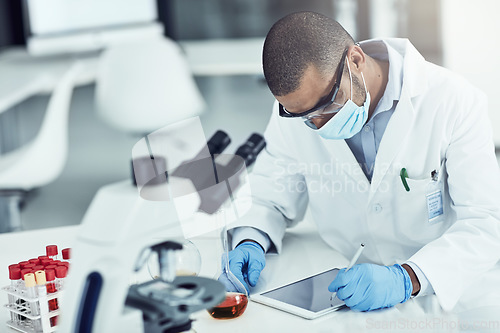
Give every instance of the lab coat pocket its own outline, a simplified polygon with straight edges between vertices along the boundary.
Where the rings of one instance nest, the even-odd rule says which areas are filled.
[[[410,191],[407,191],[400,180],[395,192],[394,205],[396,232],[401,238],[406,241],[423,245],[436,238],[444,232],[447,227],[443,222],[445,218],[444,189],[444,177],[442,176],[444,169],[443,164],[432,176],[429,170],[429,177],[419,179],[405,178]]]

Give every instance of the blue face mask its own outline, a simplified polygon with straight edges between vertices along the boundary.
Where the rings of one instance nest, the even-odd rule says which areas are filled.
[[[352,77],[351,80],[351,97],[345,104],[329,121],[316,131],[323,139],[348,139],[352,137],[360,131],[366,122],[368,117],[368,112],[370,104],[370,95],[366,88],[366,86],[363,74],[361,73],[366,93],[366,98],[364,104],[361,106],[356,105],[352,100]],[[351,75],[348,61],[347,61],[350,77]]]

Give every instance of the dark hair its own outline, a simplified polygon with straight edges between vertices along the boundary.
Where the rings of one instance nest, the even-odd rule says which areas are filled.
[[[313,64],[322,75],[333,75],[345,48],[354,44],[354,40],[344,28],[336,21],[323,15],[312,12],[298,12],[286,16],[274,24],[267,35],[263,50],[263,70],[268,85],[274,96],[283,96],[293,92],[299,88],[301,78],[309,65]]]

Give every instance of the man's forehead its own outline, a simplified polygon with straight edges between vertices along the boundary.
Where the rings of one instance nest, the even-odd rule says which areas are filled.
[[[311,64],[310,63],[304,71],[299,84],[299,90],[303,86],[313,86],[317,88],[320,87],[324,87],[329,84],[335,72],[327,73],[323,72],[318,69],[315,65]]]

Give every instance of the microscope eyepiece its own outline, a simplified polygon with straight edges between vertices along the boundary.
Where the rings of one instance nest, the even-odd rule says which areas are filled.
[[[263,150],[266,145],[265,139],[260,135],[254,132],[247,140],[245,143],[239,146],[235,154],[243,158],[247,167],[254,163],[256,159],[258,154]]]
[[[227,133],[223,132],[225,131],[218,130],[209,140],[207,143],[208,148],[211,155],[218,154],[222,153],[227,147],[231,142],[231,140]]]

